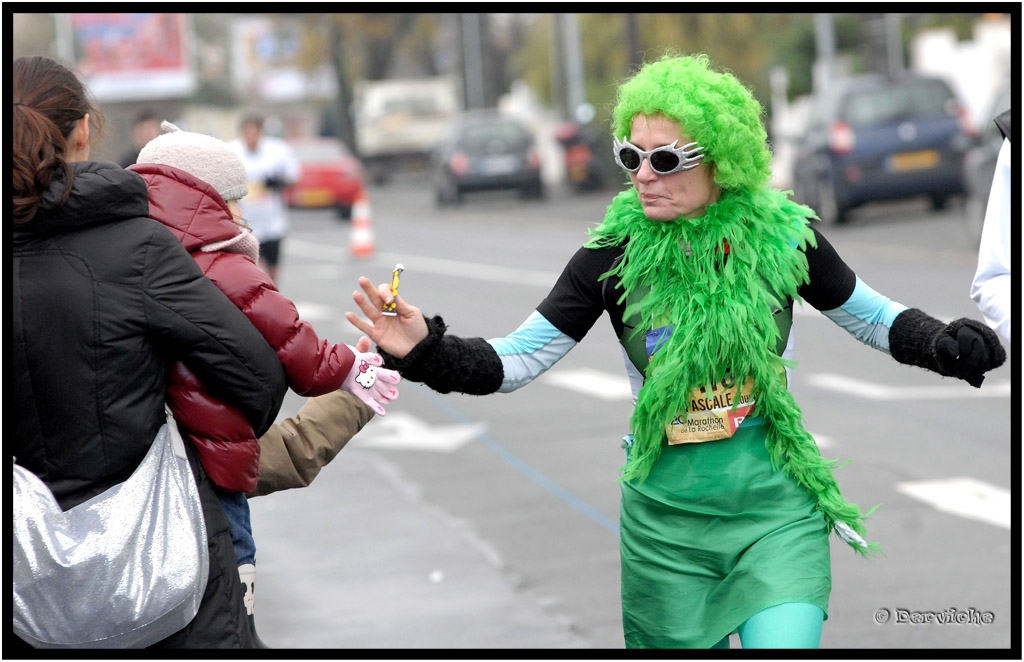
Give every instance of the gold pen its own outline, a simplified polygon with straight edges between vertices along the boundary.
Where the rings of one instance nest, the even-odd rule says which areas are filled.
[[[393,299],[390,304],[384,304],[381,311],[383,315],[395,316],[397,303],[393,298],[397,296],[401,271],[404,271],[404,266],[400,263],[395,266],[392,277],[391,286],[391,290]]]

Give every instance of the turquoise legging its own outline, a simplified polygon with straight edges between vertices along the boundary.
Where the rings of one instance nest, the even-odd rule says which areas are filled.
[[[819,648],[824,614],[819,607],[806,603],[786,603],[762,610],[739,626],[738,631],[742,648],[746,649],[763,648],[772,648],[813,649]],[[729,637],[726,636],[711,648],[729,648]]]

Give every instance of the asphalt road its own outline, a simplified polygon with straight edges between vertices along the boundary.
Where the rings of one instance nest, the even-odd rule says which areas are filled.
[[[511,394],[488,396],[442,395],[403,381],[400,398],[367,426],[309,488],[252,500],[258,566],[257,619],[261,635],[271,646],[286,648],[488,649],[623,648],[618,588],[618,472],[630,406],[619,350],[607,320],[601,320],[587,338],[537,383]],[[981,390],[900,364],[861,345],[812,309],[798,312],[795,329],[798,361],[792,387],[825,456],[851,461],[836,474],[846,497],[866,508],[881,505],[869,521],[869,538],[881,544],[885,554],[865,561],[840,542],[833,543],[833,593],[821,645],[826,649],[1009,648],[1019,608],[1019,576],[1013,569],[1017,541],[1010,532],[1012,475],[1019,458],[1011,433],[1010,362],[990,374]],[[324,211],[295,211],[284,251],[280,285],[324,338],[354,344],[358,333],[343,319],[359,274],[385,283],[396,261],[404,264],[401,294],[429,314],[441,313],[454,334],[488,338],[508,334],[533,310],[607,205],[613,192],[573,195],[554,187],[545,201],[524,201],[511,194],[482,194],[455,208],[436,209],[426,183],[412,178],[370,191],[375,254],[359,260],[349,251],[350,227]],[[869,285],[892,298],[943,319],[980,315],[967,294],[976,259],[957,203],[941,213],[911,201],[870,206],[853,214],[849,225],[824,229],[836,249]],[[293,414],[302,400],[290,394],[281,416]]]

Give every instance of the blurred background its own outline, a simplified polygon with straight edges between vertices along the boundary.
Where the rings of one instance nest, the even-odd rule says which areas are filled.
[[[130,146],[132,117],[145,106],[194,130],[234,138],[240,113],[256,107],[273,117],[270,130],[284,136],[336,136],[374,172],[389,171],[393,166],[376,167],[376,156],[387,151],[373,136],[386,109],[386,81],[422,81],[419,114],[446,113],[464,109],[499,108],[518,115],[536,131],[541,151],[558,154],[557,128],[575,121],[605,140],[615,86],[645,59],[659,56],[667,46],[688,53],[703,52],[748,83],[768,111],[767,120],[777,157],[777,185],[791,185],[791,142],[801,134],[813,97],[841,77],[867,72],[894,74],[909,72],[938,76],[948,82],[965,107],[967,123],[975,130],[991,119],[985,115],[1000,84],[1010,76],[1010,17],[1006,14],[962,13],[706,13],[664,14],[402,13],[62,14],[14,13],[11,43],[14,57],[43,53],[71,64],[84,77],[107,116],[107,139],[94,156],[112,159]],[[553,183],[566,179],[565,159],[545,161],[544,178]],[[415,117],[418,105],[408,101],[401,111]],[[404,121],[392,116],[392,130]],[[440,140],[419,136],[420,144]],[[445,99],[454,96],[455,109]]]

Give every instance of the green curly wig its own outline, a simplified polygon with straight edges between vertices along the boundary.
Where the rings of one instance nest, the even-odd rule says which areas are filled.
[[[768,184],[771,173],[771,156],[762,120],[763,108],[746,86],[732,74],[712,71],[707,55],[681,56],[670,54],[643,66],[632,78],[619,87],[612,118],[613,137],[630,137],[632,119],[638,114],[662,115],[678,123],[687,136],[705,148],[706,159],[715,167],[715,182],[723,189],[756,191]]]

